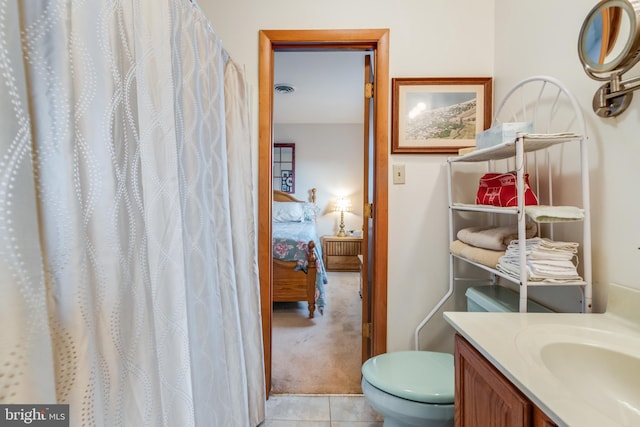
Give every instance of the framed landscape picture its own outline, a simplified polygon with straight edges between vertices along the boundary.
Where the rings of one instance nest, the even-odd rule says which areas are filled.
[[[475,146],[476,134],[490,127],[492,119],[492,77],[447,77],[443,78],[392,78],[392,154],[457,153],[459,149]]]

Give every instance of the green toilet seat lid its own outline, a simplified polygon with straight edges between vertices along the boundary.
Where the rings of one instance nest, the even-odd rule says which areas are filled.
[[[402,351],[382,354],[367,360],[362,367],[363,377],[373,386],[385,392],[398,397],[417,402],[437,404],[452,404],[454,400],[454,369],[453,354],[423,351]]]

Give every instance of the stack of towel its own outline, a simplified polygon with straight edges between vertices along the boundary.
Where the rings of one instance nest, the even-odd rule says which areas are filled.
[[[457,234],[458,240],[453,241],[450,246],[451,253],[492,268],[496,268],[500,257],[505,256],[505,251],[511,241],[518,238],[518,234],[517,225],[512,225],[497,227],[493,226],[477,227],[470,227],[459,230]],[[526,223],[526,234],[527,238],[535,237],[537,231],[537,225],[533,222]]]
[[[544,238],[537,237],[526,240],[525,248],[527,257],[527,263],[526,267],[529,281],[546,281],[560,283],[569,283],[582,281],[573,262],[577,257],[578,243],[555,241]],[[505,255],[500,258],[497,266],[498,270],[515,277],[520,277],[520,266],[519,259],[520,249],[517,240],[513,240],[506,249]]]

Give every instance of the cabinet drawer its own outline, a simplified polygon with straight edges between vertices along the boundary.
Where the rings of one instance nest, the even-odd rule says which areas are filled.
[[[361,243],[358,239],[358,241],[328,241],[325,245],[326,255],[331,256],[346,256],[351,255],[355,256],[361,253]]]
[[[333,255],[326,255],[326,269],[332,271],[359,271],[360,267],[360,264],[357,256]]]

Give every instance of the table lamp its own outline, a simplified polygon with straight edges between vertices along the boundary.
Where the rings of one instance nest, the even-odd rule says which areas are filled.
[[[340,213],[340,224],[339,231],[337,235],[339,237],[346,237],[346,233],[344,227],[345,226],[344,221],[344,212],[348,212],[351,208],[351,204],[349,199],[342,197],[336,201],[335,207],[335,211]]]

